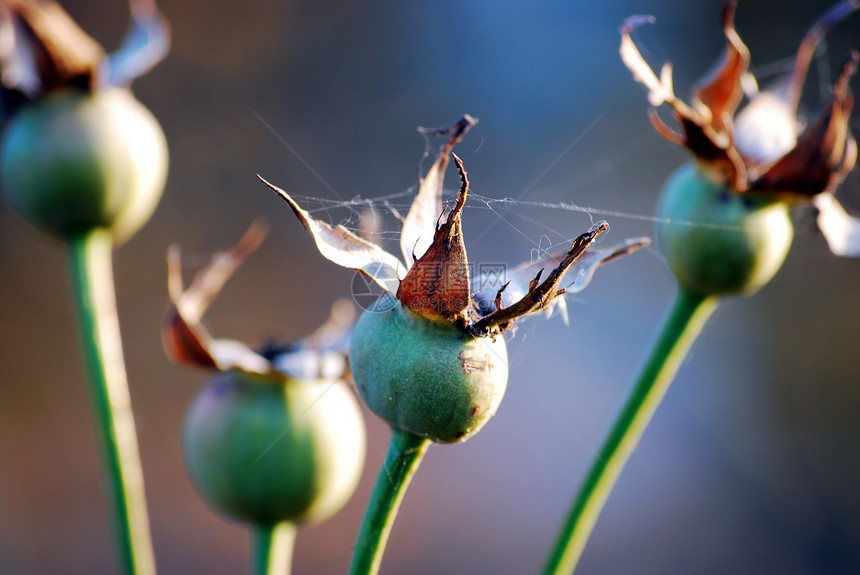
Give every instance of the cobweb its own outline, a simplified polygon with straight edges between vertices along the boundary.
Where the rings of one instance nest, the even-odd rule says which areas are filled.
[[[655,224],[664,220],[650,214],[582,205],[572,201],[543,201],[524,198],[551,169],[581,141],[592,127],[600,120],[601,116],[573,140],[539,175],[536,180],[517,195],[495,198],[470,190],[465,209],[471,211],[479,210],[491,214],[494,219],[478,230],[466,223],[466,245],[477,242],[500,224],[532,248],[526,254],[525,262],[533,262],[545,255],[567,249],[575,237],[605,221],[630,220]],[[397,192],[371,197],[355,196],[347,199],[304,195],[287,190],[293,198],[312,216],[333,225],[341,225],[353,232],[396,253],[396,245],[400,238],[400,226],[418,190],[417,179],[414,184]],[[270,125],[256,113],[258,119],[321,184],[336,195],[334,188]],[[541,220],[540,212],[565,212],[583,215],[563,231]],[[426,145],[417,172],[423,174],[435,156],[441,139],[420,132]],[[447,210],[452,206],[456,197],[458,181],[452,168],[446,175],[443,204]],[[674,221],[675,225],[735,229],[731,226],[691,221]],[[523,253],[512,255],[510,264],[523,263]],[[472,153],[481,149],[479,145]]]

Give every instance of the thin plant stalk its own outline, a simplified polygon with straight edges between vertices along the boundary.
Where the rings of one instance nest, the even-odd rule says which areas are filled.
[[[359,534],[350,570],[350,575],[374,575],[378,573],[387,541],[403,496],[431,442],[427,439],[402,431],[394,429],[385,460],[376,481]]]
[[[289,575],[291,571],[292,558],[297,530],[295,524],[285,521],[279,523],[264,525],[257,525],[253,527],[252,571],[253,575]]]
[[[594,461],[574,502],[544,571],[544,575],[568,575],[574,571],[599,515],[622,470],[655,412],[691,346],[709,317],[717,307],[718,297],[697,295],[681,289],[667,318],[662,331],[631,393]]]
[[[112,265],[113,238],[107,230],[95,230],[72,237],[68,242],[70,276],[88,377],[97,437],[105,467],[106,486],[109,490],[109,505],[113,510],[123,574],[131,575],[155,575],[155,563],[145,499],[142,471],[123,356],[115,298]]]

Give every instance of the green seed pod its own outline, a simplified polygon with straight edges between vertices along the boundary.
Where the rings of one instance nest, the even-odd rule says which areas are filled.
[[[755,292],[769,281],[782,265],[792,242],[793,230],[787,203],[751,194],[740,194],[716,183],[704,174],[692,163],[677,171],[666,185],[658,210],[657,240],[659,249],[666,263],[683,289],[705,295],[723,295]]]
[[[648,239],[634,239],[620,246],[582,257],[597,236],[609,230],[605,221],[574,239],[566,254],[553,253],[512,270],[510,278],[496,285],[482,274],[472,279],[463,237],[462,215],[470,185],[462,161],[450,151],[475,120],[466,115],[458,124],[437,132],[452,134],[420,185],[417,195],[403,222],[401,244],[406,266],[394,255],[343,227],[317,220],[283,190],[259,178],[285,201],[299,220],[312,235],[321,253],[332,262],[354,269],[388,293],[380,301],[362,314],[353,332],[350,348],[350,369],[360,395],[371,410],[394,429],[439,443],[462,442],[478,432],[497,411],[506,388],[508,372],[506,346],[502,336],[521,316],[552,311],[567,289],[562,286],[566,272],[577,263],[583,264],[577,272],[578,289],[585,285],[596,267],[648,244]],[[457,166],[462,184],[452,210],[441,214],[442,180],[449,156]]]
[[[364,426],[355,397],[343,382],[319,381],[306,382],[277,376],[258,376],[234,370],[215,375],[198,394],[188,412],[183,429],[183,456],[188,473],[203,498],[218,511],[234,519],[257,524],[287,521],[294,523],[320,521],[338,511],[354,491],[362,472],[365,450]]]
[[[0,144],[0,181],[5,202],[27,221],[49,234],[64,238],[99,227],[112,229],[116,241],[123,241],[132,235],[149,219],[161,196],[166,178],[168,158],[164,134],[152,114],[125,88],[110,88],[89,93],[67,87],[24,106],[12,118]]]
[[[361,316],[353,333],[350,354],[350,366],[358,391],[370,409],[392,427],[442,443],[452,443],[466,440],[478,431],[495,413],[504,395],[508,374],[506,346],[502,337],[474,338],[452,324],[432,321],[418,316],[398,303],[386,311],[367,310]]]

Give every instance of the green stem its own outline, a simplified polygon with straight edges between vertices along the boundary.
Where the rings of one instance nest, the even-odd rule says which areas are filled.
[[[610,433],[595,459],[575,501],[544,571],[544,575],[559,575],[573,573],[597,519],[616,481],[666,392],[689,349],[718,303],[716,296],[702,296],[690,293],[682,289],[678,294],[658,340],[626,403],[618,416]]]
[[[350,575],[374,575],[378,573],[385,547],[396,515],[406,490],[431,442],[427,439],[400,430],[392,430],[393,433],[385,460],[377,478],[360,531],[350,570]]]
[[[70,275],[85,359],[89,374],[89,389],[93,404],[97,436],[106,470],[106,480],[110,493],[110,505],[113,509],[123,570],[128,575],[152,575],[156,572],[145,499],[142,473],[125,369],[115,299],[112,266],[112,237],[106,230],[96,230],[70,238],[68,245]]]
[[[287,522],[254,526],[253,533],[252,574],[257,575],[290,575],[292,558],[297,529],[293,523]]]

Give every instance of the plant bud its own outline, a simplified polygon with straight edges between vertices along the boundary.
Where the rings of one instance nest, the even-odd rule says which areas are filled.
[[[792,242],[793,230],[787,203],[751,194],[738,194],[715,182],[705,175],[692,163],[677,171],[666,185],[658,210],[657,243],[664,260],[683,288],[695,293],[706,295],[724,295],[755,292],[770,280],[782,265]]]
[[[508,374],[506,346],[502,336],[475,338],[456,326],[443,321],[431,321],[416,315],[402,304],[398,303],[385,311],[366,310],[361,316],[353,333],[350,354],[350,367],[360,395],[373,412],[392,427],[428,438],[438,443],[451,443],[464,441],[479,431],[495,413],[505,392]]]
[[[254,375],[236,370],[217,374],[201,389],[187,413],[182,436],[183,456],[188,473],[201,496],[218,511],[234,519],[259,524],[287,521],[295,523],[321,521],[339,510],[352,494],[361,476],[365,450],[364,426],[356,400],[344,383],[321,380],[309,382],[271,376]]]
[[[17,213],[36,227],[54,236],[65,238],[97,228],[111,228],[117,241],[123,241],[132,235],[149,219],[161,196],[166,178],[168,159],[165,137],[158,123],[149,111],[137,101],[126,88],[113,88],[89,93],[67,87],[24,106],[12,118],[0,144],[0,179],[4,201]]]

